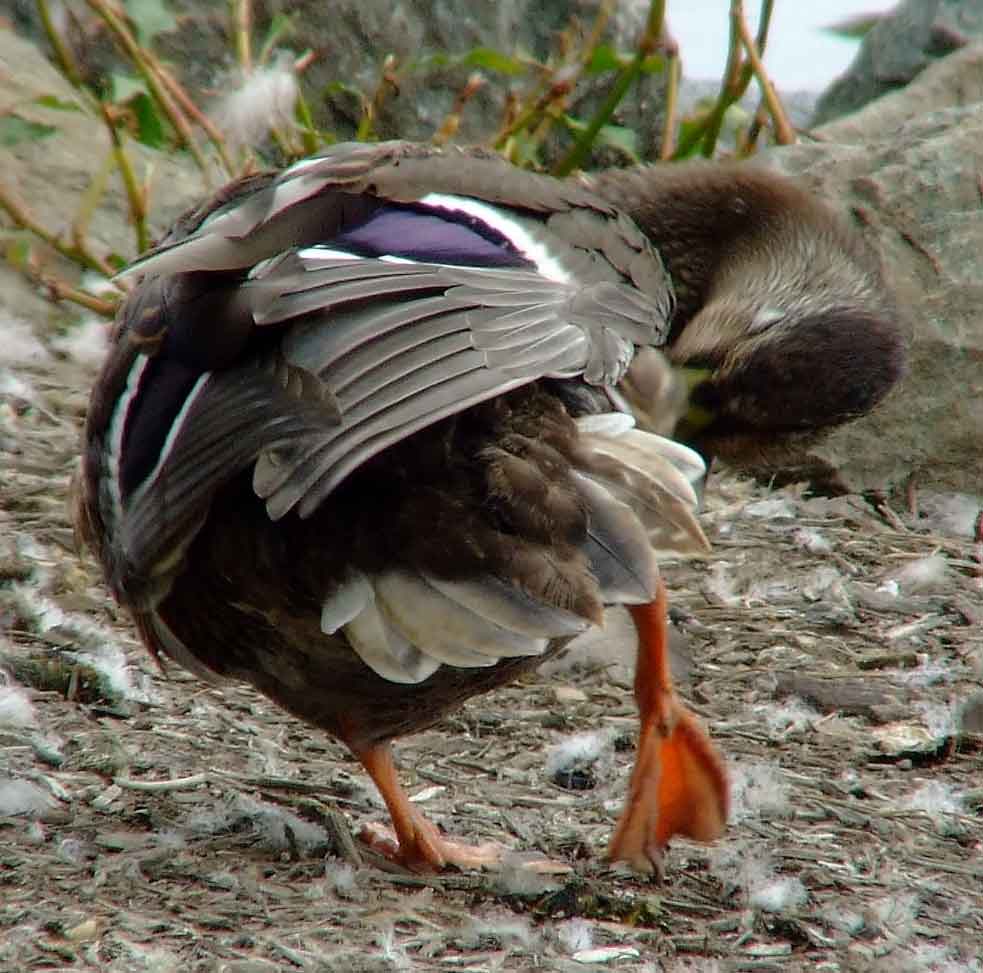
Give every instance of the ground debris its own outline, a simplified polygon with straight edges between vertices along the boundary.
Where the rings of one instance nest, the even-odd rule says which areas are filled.
[[[362,824],[385,814],[376,794],[346,750],[241,686],[218,692],[173,668],[161,673],[139,648],[89,562],[75,558],[66,497],[91,364],[48,353],[23,368],[24,394],[0,447],[0,969],[266,971],[525,970],[860,970],[976,970],[983,936],[983,702],[983,620],[973,539],[960,505],[933,497],[910,515],[873,507],[859,496],[809,500],[793,487],[774,492],[729,474],[711,477],[703,520],[715,549],[707,560],[665,565],[686,692],[731,763],[735,807],[726,841],[711,849],[680,841],[668,852],[664,885],[641,880],[605,866],[603,852],[623,801],[637,727],[631,692],[632,631],[621,619],[541,673],[483,699],[397,746],[405,782],[438,824],[454,834],[568,862],[571,875],[485,874],[415,875],[388,869],[352,837]]]

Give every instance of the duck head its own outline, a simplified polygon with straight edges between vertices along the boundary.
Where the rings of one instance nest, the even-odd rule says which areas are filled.
[[[690,404],[675,433],[709,458],[718,457],[735,466],[771,476],[784,471],[836,492],[834,470],[808,450],[829,430],[871,411],[904,373],[905,341],[900,315],[874,256],[855,229],[825,204],[788,179],[753,165],[724,163],[685,163],[606,172],[589,179],[592,188],[628,212],[659,251],[673,280],[677,301],[666,351],[671,362],[683,370]],[[626,396],[642,417],[651,385],[641,360],[624,378]]]

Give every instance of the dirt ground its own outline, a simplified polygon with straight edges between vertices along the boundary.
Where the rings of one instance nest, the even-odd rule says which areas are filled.
[[[368,780],[343,748],[242,687],[217,691],[174,669],[160,674],[101,588],[93,564],[75,556],[65,499],[93,364],[81,347],[24,332],[18,361],[0,362],[0,915],[0,970],[216,971],[330,971],[983,970],[983,722],[978,694],[983,664],[983,577],[976,545],[947,512],[947,499],[913,492],[909,504],[873,506],[861,497],[808,501],[792,488],[773,493],[732,475],[712,476],[703,519],[715,550],[707,560],[667,565],[682,688],[730,760],[735,808],[726,840],[711,848],[678,842],[669,851],[663,884],[606,869],[601,855],[620,807],[633,754],[630,636],[619,619],[532,679],[483,698],[398,748],[404,782],[430,816],[455,835],[543,852],[574,866],[571,875],[532,879],[521,870],[423,877],[395,872],[351,839],[363,821],[386,819]]]

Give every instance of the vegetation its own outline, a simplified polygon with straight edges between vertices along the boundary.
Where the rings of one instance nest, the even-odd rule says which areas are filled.
[[[121,285],[111,283],[115,272],[152,243],[148,226],[153,204],[151,185],[139,177],[128,148],[135,142],[157,150],[188,154],[200,170],[204,192],[217,184],[270,164],[286,164],[336,140],[336,134],[316,127],[303,80],[312,53],[290,54],[283,45],[295,35],[292,20],[278,14],[260,37],[255,29],[252,0],[230,0],[230,39],[243,84],[262,75],[276,85],[263,129],[245,139],[218,116],[207,115],[157,51],[157,39],[176,25],[165,0],[84,0],[128,66],[125,71],[94,79],[86,77],[47,0],[35,0],[59,70],[78,93],[76,102],[53,106],[88,113],[108,131],[110,149],[104,164],[83,194],[67,234],[50,230],[0,181],[0,206],[17,229],[5,246],[5,257],[57,299],[72,301],[109,318],[122,295]],[[628,92],[648,74],[665,74],[665,117],[659,154],[662,160],[718,154],[724,123],[737,115],[735,150],[739,156],[752,154],[765,133],[780,144],[796,138],[762,63],[775,0],[761,0],[757,34],[749,31],[743,0],[730,0],[730,46],[718,93],[689,117],[679,117],[677,102],[681,54],[664,29],[667,0],[650,0],[645,24],[634,50],[618,50],[603,38],[615,1],[603,0],[593,24],[569,23],[545,62],[485,48],[431,55],[416,63],[397,64],[392,56],[383,59],[374,91],[361,92],[338,80],[333,86],[361,105],[357,139],[373,140],[379,111],[408,75],[448,65],[472,69],[449,112],[431,136],[435,145],[453,141],[470,100],[485,84],[505,87],[503,118],[483,140],[520,166],[541,168],[541,150],[548,135],[564,146],[550,171],[563,176],[582,166],[595,145],[612,146],[631,161],[638,161],[638,134],[611,121]],[[109,181],[117,173],[125,189],[134,242],[131,254],[100,253],[86,230]],[[45,137],[51,131],[9,113],[0,118],[0,144]],[[606,96],[591,118],[577,118],[569,110],[583,86],[601,77],[608,81]],[[78,287],[51,270],[45,257],[51,248],[87,272],[90,284]],[[734,108],[754,80],[761,94],[759,110],[749,118]]]

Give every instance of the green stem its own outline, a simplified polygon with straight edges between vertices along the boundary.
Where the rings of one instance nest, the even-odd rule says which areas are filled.
[[[209,185],[211,181],[208,163],[195,141],[187,120],[176,105],[147,57],[147,52],[142,48],[126,25],[108,5],[104,0],[87,0],[88,4],[106,24],[118,45],[134,65],[146,84],[152,96],[173,126],[180,143],[188,149]]]
[[[251,0],[230,0],[232,7],[233,23],[236,51],[238,63],[245,77],[251,74],[253,65],[250,40],[252,21],[252,15]]]
[[[657,47],[662,35],[665,12],[665,0],[651,0],[645,29],[632,62],[623,69],[604,102],[573,146],[554,168],[553,175],[564,177],[584,163],[600,130],[609,120],[631,86],[641,74],[644,62]]]
[[[523,130],[535,121],[537,124],[543,112],[543,106],[547,100],[547,96],[543,95],[534,99],[531,103],[514,118],[512,122],[503,128],[495,138],[492,146],[498,151],[502,151],[510,139],[517,133]]]
[[[678,49],[669,56],[667,63],[668,68],[665,101],[665,115],[659,157],[662,162],[671,159],[674,153],[679,86],[681,78],[681,63]]]
[[[83,86],[83,80],[73,53],[55,27],[51,14],[48,0],[37,0],[37,8],[45,34],[54,51],[57,60],[63,74],[74,87],[79,88]]]
[[[123,182],[129,206],[131,220],[136,235],[137,253],[142,253],[150,247],[150,237],[147,225],[146,200],[143,192],[136,179],[129,157],[126,152],[122,140],[107,106],[103,105],[103,118],[112,141],[114,158]]]
[[[99,169],[93,175],[88,186],[80,195],[76,214],[71,226],[71,238],[76,249],[81,252],[87,249],[88,230],[92,219],[104,195],[109,178],[117,164],[117,160],[113,152],[110,152]]]
[[[714,153],[727,110],[743,97],[754,75],[754,68],[750,61],[742,62],[742,32],[745,28],[743,0],[731,0],[728,56],[723,79],[717,100],[702,126],[696,127],[687,138],[681,139],[675,154],[677,158],[687,156],[697,144],[701,144],[701,154],[710,158]],[[763,53],[770,27],[773,12],[774,0],[762,0],[756,43],[758,51]]]
[[[107,319],[112,319],[115,315],[119,302],[119,298],[115,301],[106,300],[79,288],[74,287],[55,276],[38,273],[37,275],[28,272],[27,277],[46,289],[54,301],[68,301],[85,308]]]
[[[311,114],[309,106],[302,92],[298,86],[298,95],[295,104],[295,114],[299,123],[304,152],[309,155],[315,153],[319,146],[318,133]]]
[[[106,261],[91,253],[88,249],[68,244],[41,224],[21,201],[0,184],[0,209],[4,210],[19,228],[29,231],[62,255],[72,261],[80,264],[89,269],[97,271],[108,278],[113,276],[115,271]]]
[[[761,91],[763,100],[772,119],[776,141],[780,144],[791,144],[795,142],[795,132],[781,103],[773,84],[767,74],[762,59],[762,52],[766,37],[759,31],[757,39],[752,38],[742,15],[738,23],[741,41],[746,52],[748,64],[745,70],[747,74],[756,78]],[[765,11],[763,6],[762,19],[766,32]],[[764,0],[764,7],[769,6],[769,0]]]

